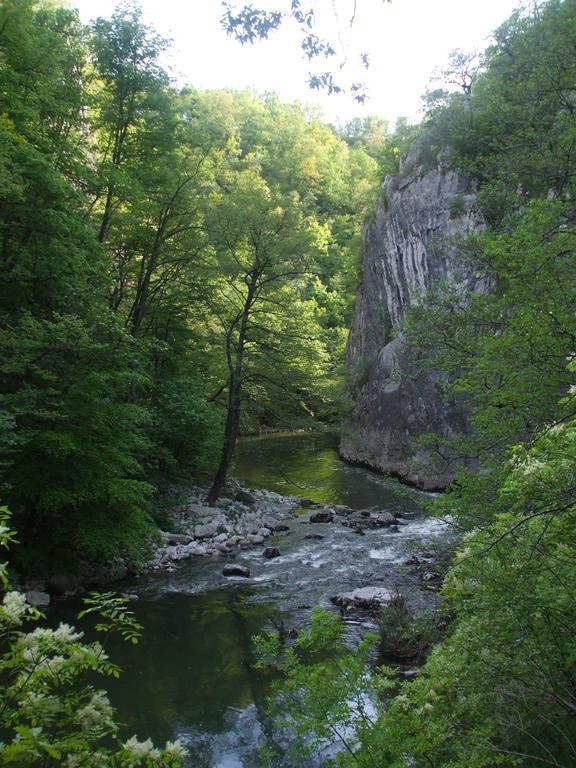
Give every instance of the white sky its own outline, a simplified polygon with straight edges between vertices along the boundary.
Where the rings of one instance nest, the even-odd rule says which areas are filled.
[[[286,28],[276,33],[267,41],[243,47],[226,36],[218,24],[222,13],[221,0],[141,0],[146,22],[152,24],[163,35],[172,38],[173,42],[167,64],[179,83],[186,82],[197,88],[253,88],[258,91],[275,91],[286,101],[318,102],[329,119],[343,122],[353,117],[377,114],[393,121],[400,115],[417,120],[421,97],[434,71],[445,66],[449,52],[458,47],[466,51],[485,49],[492,31],[506,19],[521,0],[395,0],[390,4],[374,0],[359,0],[350,49],[370,53],[370,70],[359,75],[368,86],[370,98],[365,106],[358,105],[348,96],[325,96],[305,86],[309,64],[302,59],[297,37]],[[86,22],[98,16],[109,16],[116,4],[115,0],[69,0],[70,5],[79,9],[82,19]],[[347,19],[354,0],[322,0],[316,5],[340,8],[342,19]],[[285,7],[288,0],[250,0],[255,7]],[[335,39],[331,15],[322,29]]]

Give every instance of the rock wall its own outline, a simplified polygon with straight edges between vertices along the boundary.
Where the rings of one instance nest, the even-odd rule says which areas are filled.
[[[443,378],[438,374],[424,374],[415,369],[408,356],[402,326],[407,308],[422,300],[425,293],[441,281],[463,289],[484,290],[454,257],[460,240],[483,229],[483,221],[473,209],[474,195],[470,183],[457,171],[441,166],[427,170],[408,156],[397,175],[387,177],[383,186],[383,199],[377,207],[373,221],[364,230],[362,274],[347,351],[350,389],[354,403],[353,413],[343,432],[341,451],[343,458],[398,476],[406,481],[427,489],[443,488],[449,482],[454,467],[414,448],[414,439],[423,433],[434,432],[445,437],[466,429],[465,412],[460,402],[444,402],[437,394]]]

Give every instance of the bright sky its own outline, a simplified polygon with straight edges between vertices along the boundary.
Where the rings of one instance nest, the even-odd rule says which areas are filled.
[[[343,122],[353,117],[378,114],[392,121],[401,115],[417,120],[421,97],[433,73],[445,65],[450,51],[459,48],[467,51],[485,49],[492,31],[506,19],[521,0],[395,0],[390,4],[372,0],[360,0],[349,49],[370,53],[370,70],[360,75],[369,88],[369,99],[365,106],[358,105],[348,96],[326,96],[306,87],[306,77],[310,67],[302,58],[297,37],[287,29],[277,32],[267,41],[244,47],[226,37],[218,22],[222,14],[221,0],[141,0],[146,22],[173,41],[167,65],[179,83],[187,82],[198,88],[254,88],[257,92],[276,91],[284,101],[318,102],[329,119]],[[70,5],[77,7],[84,21],[110,15],[116,4],[115,0],[69,0]],[[344,30],[354,0],[320,0],[316,5],[339,9]],[[252,0],[252,6],[268,8],[288,6],[287,0]],[[332,14],[326,24],[332,23]]]

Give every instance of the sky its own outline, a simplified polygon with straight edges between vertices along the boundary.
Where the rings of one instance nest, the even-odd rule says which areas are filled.
[[[349,34],[347,23],[355,0],[316,0],[322,31],[337,43],[341,40],[350,60],[356,60],[358,52],[367,52],[370,57],[370,69],[359,74],[368,87],[369,99],[364,106],[359,105],[348,95],[325,95],[309,89],[306,84],[309,65],[303,60],[296,31],[286,24],[268,40],[251,46],[242,46],[226,36],[220,26],[222,0],[140,0],[145,20],[173,42],[164,63],[179,84],[189,83],[197,88],[254,88],[257,92],[276,91],[284,101],[298,100],[304,103],[319,103],[328,120],[342,123],[355,117],[377,114],[393,122],[401,116],[417,122],[423,94],[432,76],[447,64],[449,53],[455,49],[482,51],[489,42],[490,33],[509,17],[519,0],[396,0],[389,4],[375,0],[358,0],[356,18]],[[85,23],[99,16],[110,16],[117,0],[69,0],[71,6],[77,7]],[[286,7],[288,0],[250,0],[253,6],[271,9]],[[333,7],[339,14],[339,24],[334,21]]]

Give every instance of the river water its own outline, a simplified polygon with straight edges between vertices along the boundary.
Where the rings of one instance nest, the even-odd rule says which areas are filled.
[[[306,625],[313,605],[330,606],[329,597],[339,591],[375,584],[401,590],[419,611],[434,603],[435,595],[423,589],[415,573],[401,564],[412,554],[445,547],[451,536],[444,523],[424,517],[417,503],[423,497],[400,488],[393,482],[366,469],[348,466],[338,459],[336,436],[328,434],[293,434],[241,441],[236,455],[235,474],[249,486],[267,488],[287,495],[294,494],[323,502],[345,504],[357,509],[372,507],[400,514],[404,522],[397,528],[368,531],[362,536],[337,524],[304,524],[296,519],[288,536],[279,536],[275,542],[282,556],[271,560],[263,559],[260,548],[240,553],[239,560],[250,565],[251,579],[227,579],[221,575],[222,561],[187,561],[175,571],[145,578],[127,588],[139,598],[131,607],[145,630],[138,647],[115,642],[108,648],[111,656],[124,670],[120,680],[107,686],[126,735],[151,736],[156,743],[179,737],[190,749],[193,768],[256,768],[258,747],[265,739],[264,702],[270,683],[254,666],[250,639],[274,617],[280,616],[287,627]],[[321,534],[321,541],[304,538],[311,533]],[[352,624],[350,632],[358,631],[358,624]]]

